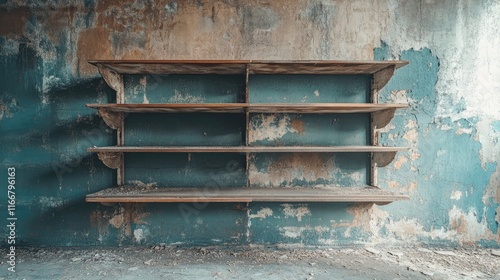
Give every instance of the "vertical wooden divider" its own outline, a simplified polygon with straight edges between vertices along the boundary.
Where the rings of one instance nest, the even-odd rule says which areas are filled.
[[[250,121],[249,110],[248,105],[245,109],[245,146],[249,146],[249,135]],[[249,102],[249,68],[248,64],[246,64],[245,71],[245,103],[248,104]],[[246,169],[246,187],[250,187],[250,177],[249,170],[250,152],[249,154],[247,151],[245,160],[246,166],[245,171]]]
[[[377,164],[374,158],[374,154],[372,151],[370,159],[370,185],[376,187],[378,186],[378,175]],[[370,144],[373,146],[378,146],[379,142],[379,136],[378,138],[377,128],[375,124],[374,113],[370,113]],[[378,104],[378,93],[379,89],[376,85],[376,76],[372,75],[371,87],[370,92],[371,90],[370,103],[374,104]]]

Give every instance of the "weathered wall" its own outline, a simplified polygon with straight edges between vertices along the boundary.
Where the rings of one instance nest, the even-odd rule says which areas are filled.
[[[166,243],[175,244],[206,244],[291,243],[335,245],[352,244],[411,244],[419,242],[446,245],[473,245],[498,246],[500,214],[500,59],[500,1],[391,1],[312,1],[146,1],[51,1],[37,4],[30,1],[0,1],[0,121],[1,181],[6,182],[6,168],[13,166],[17,168],[18,241],[31,245],[101,245]],[[411,200],[382,206],[339,204],[252,204],[247,210],[244,205],[226,204],[192,205],[162,204],[107,206],[84,203],[85,194],[108,187],[113,183],[113,172],[84,150],[88,147],[113,144],[113,133],[85,104],[112,100],[113,94],[87,60],[93,59],[409,59],[410,65],[398,71],[381,95],[381,101],[409,102],[410,109],[401,111],[382,134],[382,144],[410,146],[410,151],[399,153],[392,165],[380,170],[380,186],[411,194]],[[1,191],[0,200],[6,202],[6,192]],[[0,211],[7,212],[2,201]]]

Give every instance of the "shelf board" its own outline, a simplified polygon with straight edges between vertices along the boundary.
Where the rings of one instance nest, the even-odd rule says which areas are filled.
[[[350,152],[367,152],[382,153],[386,152],[391,153],[407,150],[407,147],[394,147],[372,146],[276,146],[278,147],[272,146],[120,146],[108,146],[106,147],[95,147],[86,149],[89,152],[112,153],[132,153],[130,152],[141,153],[161,152],[168,153],[286,153],[290,152],[313,153],[320,153],[329,152],[333,153]]]
[[[269,60],[96,60],[88,62],[94,65],[106,68],[120,74],[245,74],[247,67],[250,74],[363,74],[370,75],[390,67],[398,68],[407,64],[409,61],[350,61],[328,60],[285,60],[281,61],[275,60],[267,61]]]
[[[202,104],[190,103],[173,103],[169,104],[87,104],[86,106],[90,108],[101,109],[105,109],[111,112],[140,113],[148,112],[165,113],[186,112],[235,113],[244,113],[246,108],[250,113],[370,113],[403,108],[407,108],[408,104],[383,104],[361,103],[269,103],[206,103]]]
[[[112,112],[137,113],[169,113],[184,112],[188,113],[199,112],[226,113],[243,113],[248,104],[244,103],[208,103],[200,104],[192,103],[150,104],[111,104],[86,104],[86,107],[98,109],[105,109]]]
[[[374,187],[335,187],[313,188],[227,188],[220,188],[209,192],[202,189],[192,188],[169,188],[165,187],[151,188],[146,189],[139,187],[124,186],[106,189],[86,196],[86,202],[93,202],[114,203],[119,202],[259,202],[365,202],[378,203],[383,204],[401,200],[406,200],[410,198],[406,195],[398,194]]]
[[[249,112],[254,113],[369,113],[402,108],[406,108],[409,106],[405,104],[383,104],[361,103],[302,103],[298,104],[278,103],[266,104],[252,103],[248,105]]]

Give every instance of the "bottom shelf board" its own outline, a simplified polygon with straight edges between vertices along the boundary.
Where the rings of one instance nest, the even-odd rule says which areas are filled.
[[[407,195],[399,194],[373,187],[336,187],[314,188],[300,188],[296,187],[292,188],[245,188],[247,187],[237,188],[204,189],[198,188],[169,188],[165,187],[151,188],[146,189],[141,187],[122,186],[106,189],[86,196],[86,202],[93,202],[114,203],[119,202],[260,202],[368,202],[384,204],[400,200],[406,200],[410,198]]]

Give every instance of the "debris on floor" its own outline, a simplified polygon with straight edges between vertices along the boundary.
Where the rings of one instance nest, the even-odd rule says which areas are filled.
[[[384,249],[380,248],[349,248],[343,249],[321,248],[291,248],[255,246],[207,247],[180,247],[157,245],[148,248],[130,247],[105,249],[51,248],[27,248],[19,250],[16,273],[9,273],[5,270],[0,273],[0,279],[86,279],[102,279],[106,277],[125,279],[157,279],[161,277],[165,279],[229,279],[239,278],[250,279],[345,279],[500,279],[500,251],[487,249],[397,248]]]

